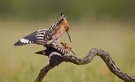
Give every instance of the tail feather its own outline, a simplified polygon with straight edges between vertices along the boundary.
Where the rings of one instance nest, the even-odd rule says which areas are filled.
[[[46,50],[42,50],[42,51],[35,52],[35,54],[46,55]]]

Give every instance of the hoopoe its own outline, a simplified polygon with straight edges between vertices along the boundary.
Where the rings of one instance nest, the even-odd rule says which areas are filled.
[[[49,46],[51,45],[46,46],[46,50],[44,50],[36,52],[34,53],[44,55],[50,57],[54,54],[56,54],[56,53],[62,56],[65,55],[66,55],[70,52],[72,52],[75,56],[75,53],[73,52],[71,47],[69,46],[67,45],[69,44],[63,43],[61,41],[61,43],[63,47],[59,47],[58,45],[56,46]]]
[[[64,32],[67,32],[70,42],[71,42],[71,40],[70,36],[68,32],[69,30],[69,26],[67,21],[66,18],[62,12],[61,15],[60,19],[61,17],[61,19],[53,24],[49,29],[41,29],[34,32],[28,35],[21,39],[13,45],[18,46],[20,46],[28,44],[39,44],[45,46],[47,45],[45,44],[49,45],[52,44],[53,45],[57,45],[57,43],[61,36]]]
[[[75,56],[75,54],[72,50],[70,46],[69,47],[66,43],[62,43],[62,42],[60,43],[64,46],[62,47],[57,46],[59,45],[56,46],[46,45],[46,50],[44,50],[36,52],[36,54],[39,54],[44,55],[49,57],[49,64],[53,66],[58,65],[65,60],[64,59],[63,57],[61,56],[66,55],[71,51]]]

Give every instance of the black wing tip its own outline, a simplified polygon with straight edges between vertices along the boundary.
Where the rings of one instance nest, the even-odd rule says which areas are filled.
[[[12,46],[21,46],[19,45],[13,44],[15,45]]]
[[[18,42],[13,45],[15,46],[21,46],[21,44],[19,44]]]
[[[25,44],[19,41],[15,43],[14,46],[20,46],[25,45]]]

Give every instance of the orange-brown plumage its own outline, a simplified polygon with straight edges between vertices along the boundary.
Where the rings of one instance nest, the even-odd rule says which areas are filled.
[[[70,42],[71,42],[71,40],[70,36],[68,32],[69,30],[69,26],[67,21],[66,18],[62,12],[61,15],[61,21],[59,23],[54,29],[51,33],[53,36],[51,37],[61,37],[61,35],[65,32],[67,32]]]
[[[73,52],[71,47],[66,43],[61,42],[61,43],[64,48],[65,50],[66,48],[67,53],[72,52],[75,56],[75,53]]]

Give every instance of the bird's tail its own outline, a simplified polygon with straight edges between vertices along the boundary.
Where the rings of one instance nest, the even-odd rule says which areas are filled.
[[[46,55],[46,50],[41,50],[43,51],[39,51],[35,52],[35,54]]]

